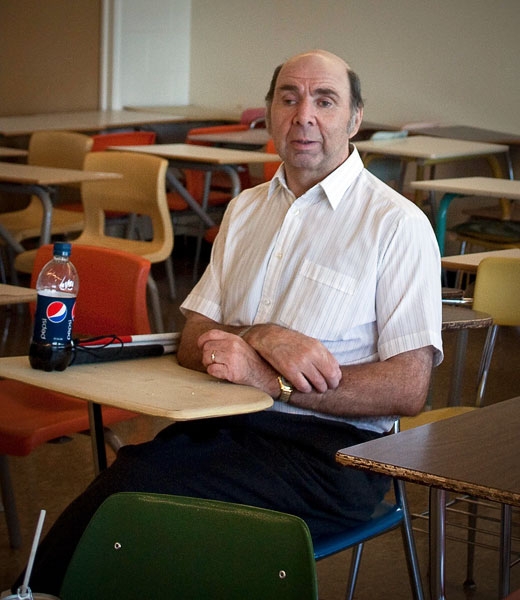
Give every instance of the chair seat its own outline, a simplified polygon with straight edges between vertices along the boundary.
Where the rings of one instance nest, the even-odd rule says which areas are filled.
[[[382,501],[376,508],[369,522],[363,524],[359,526],[328,536],[323,536],[313,540],[314,552],[314,556],[316,560],[322,559],[346,549],[364,542],[371,538],[400,525],[403,519],[403,510],[401,506]]]

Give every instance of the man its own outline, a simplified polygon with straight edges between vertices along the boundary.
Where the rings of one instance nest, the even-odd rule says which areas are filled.
[[[442,359],[441,326],[440,261],[436,241],[428,221],[418,208],[368,173],[349,141],[361,125],[363,106],[357,77],[339,57],[324,51],[313,51],[293,57],[276,70],[267,99],[268,125],[283,163],[272,181],[241,193],[229,206],[213,248],[210,265],[182,306],[186,319],[178,353],[180,364],[232,382],[251,385],[268,392],[275,400],[273,409],[256,414],[171,425],[150,442],[122,448],[116,461],[62,515],[40,547],[32,577],[33,589],[57,594],[69,556],[93,512],[108,495],[117,491],[138,490],[196,496],[251,504],[297,514],[307,521],[313,537],[367,520],[389,486],[386,478],[339,467],[333,458],[337,449],[382,435],[390,429],[396,415],[413,415],[420,411],[427,394],[432,367]]]

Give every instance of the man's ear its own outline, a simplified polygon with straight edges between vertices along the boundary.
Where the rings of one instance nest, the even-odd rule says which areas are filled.
[[[352,115],[347,127],[347,132],[349,135],[349,139],[355,136],[359,130],[362,121],[363,115],[363,108],[360,108]]]

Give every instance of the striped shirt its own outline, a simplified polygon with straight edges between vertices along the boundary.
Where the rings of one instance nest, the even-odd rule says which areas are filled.
[[[435,348],[434,365],[442,361],[440,257],[437,243],[429,221],[419,208],[376,178],[365,169],[357,150],[353,149],[348,159],[324,180],[297,199],[287,187],[282,165],[271,181],[244,191],[230,203],[213,247],[210,264],[199,282],[183,303],[181,308],[192,310],[227,325],[278,324],[320,340],[342,365],[368,363],[387,359],[400,353],[431,345]],[[373,431],[388,431],[393,421],[392,417],[370,418],[339,418],[276,402],[273,409],[342,420]]]

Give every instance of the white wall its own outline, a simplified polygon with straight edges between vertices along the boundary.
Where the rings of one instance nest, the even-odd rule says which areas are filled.
[[[360,75],[366,104],[365,119],[393,124],[424,120],[477,126],[520,134],[520,79],[518,66],[519,56],[520,2],[515,0],[379,0],[228,0],[192,0],[190,99],[192,103],[238,108],[261,105],[274,67],[292,54],[317,47],[324,48],[343,56]]]
[[[189,100],[190,55],[191,3],[187,0],[153,0],[145,2],[141,0],[105,0],[105,19],[109,21],[106,40],[107,68],[106,97],[101,103],[113,108],[120,108],[127,105],[165,105],[186,104]]]

